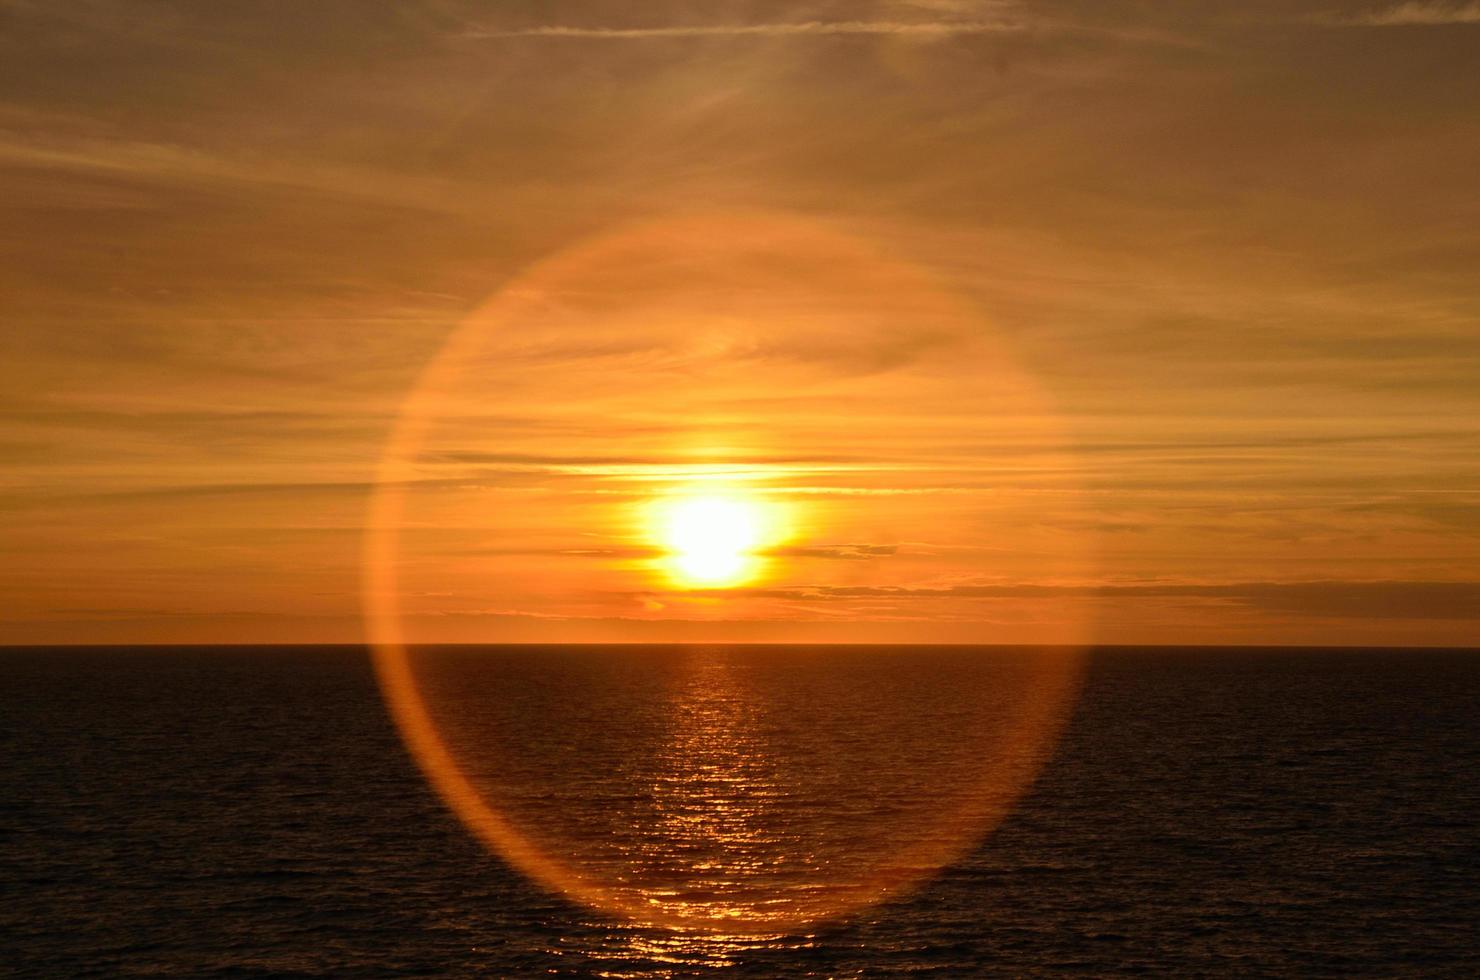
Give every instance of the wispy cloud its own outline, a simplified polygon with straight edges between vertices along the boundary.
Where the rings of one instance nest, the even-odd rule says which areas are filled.
[[[1480,25],[1480,2],[1425,2],[1421,0],[1409,0],[1391,7],[1354,14],[1329,14],[1320,18],[1322,23],[1343,26],[1425,26],[1471,24]]]
[[[520,37],[622,39],[685,37],[801,36],[810,35],[887,35],[940,37],[1020,31],[1027,27],[1024,22],[1004,18],[995,20],[949,21],[817,21],[737,24],[675,25],[629,28],[552,25],[505,31],[474,30],[464,36],[478,38],[513,38]]]
[[[1309,581],[1305,582],[1265,582],[1066,585],[1019,584],[930,587],[880,586],[821,586],[735,589],[696,589],[674,594],[719,598],[763,598],[802,602],[829,602],[877,599],[900,600],[966,600],[1083,598],[1107,600],[1148,599],[1219,602],[1269,612],[1324,617],[1473,620],[1480,617],[1480,582],[1454,581]]]
[[[801,546],[790,546],[771,549],[766,553],[772,557],[794,558],[817,558],[833,560],[865,561],[895,555],[898,550],[896,545],[843,544],[805,547]]]

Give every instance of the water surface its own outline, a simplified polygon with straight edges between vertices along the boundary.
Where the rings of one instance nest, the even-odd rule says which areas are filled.
[[[1128,973],[1472,976],[1480,968],[1480,658],[1450,651],[1097,651],[1058,750],[997,830],[922,888],[837,924],[797,935],[703,936],[626,925],[560,901],[511,871],[466,831],[428,788],[388,720],[364,651],[345,649],[7,650],[0,718],[8,806],[0,810],[0,906],[6,961],[18,976],[1017,976]],[[927,788],[960,765],[961,741],[948,736],[987,701],[922,670],[912,692],[868,651],[833,651],[828,659],[777,658],[774,651],[712,650],[686,660],[630,661],[625,690],[589,669],[504,652],[505,690],[518,690],[499,710],[470,715],[491,739],[502,725],[523,760],[573,751],[584,780],[551,780],[558,819],[589,822],[628,806],[666,814],[687,852],[649,854],[644,875],[698,854],[852,860],[848,822],[907,814],[919,826],[923,791],[880,796],[868,818],[815,806],[830,791],[841,800],[870,778],[882,786]],[[932,699],[913,744],[898,744],[902,705]],[[640,787],[616,806],[573,806],[591,786]],[[816,719],[856,717],[817,734],[822,765],[797,769]],[[691,714],[632,713],[646,699],[680,696]],[[561,694],[560,670],[587,669],[585,700]],[[622,739],[657,747],[641,753],[622,752]],[[657,838],[629,833],[625,844],[652,845]],[[804,885],[808,867],[783,869]]]

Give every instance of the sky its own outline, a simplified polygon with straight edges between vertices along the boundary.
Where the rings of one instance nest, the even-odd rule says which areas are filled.
[[[917,0],[830,2],[159,2],[0,0],[0,643],[358,642],[387,607],[410,639],[437,642],[699,640],[1474,645],[1480,638],[1480,3],[1395,3]],[[705,577],[684,572],[683,509],[698,500],[749,527],[733,568]]]

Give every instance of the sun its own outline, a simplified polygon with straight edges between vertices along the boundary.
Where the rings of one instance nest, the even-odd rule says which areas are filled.
[[[736,585],[754,576],[759,561],[757,553],[769,536],[769,517],[763,504],[737,496],[704,495],[680,497],[660,508],[659,535],[666,552],[666,562],[673,577],[683,584],[710,587],[722,587]]]

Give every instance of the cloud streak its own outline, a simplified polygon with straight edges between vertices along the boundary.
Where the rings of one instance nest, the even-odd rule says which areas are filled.
[[[1322,18],[1322,22],[1342,26],[1366,26],[1373,27],[1396,26],[1433,26],[1475,24],[1480,25],[1480,2],[1451,3],[1411,0],[1385,9],[1354,15],[1332,15]]]
[[[1360,619],[1373,618],[1472,620],[1480,618],[1480,582],[1450,581],[1310,581],[1306,582],[1267,582],[1116,584],[1069,586],[1031,584],[975,585],[939,587],[863,586],[826,586],[716,590],[690,590],[682,594],[716,598],[768,598],[798,602],[876,600],[999,600],[1076,598],[1110,600],[1143,599],[1223,602],[1270,612]]]
[[[917,22],[909,21],[817,21],[741,24],[677,25],[629,28],[552,25],[509,31],[472,31],[463,36],[474,38],[527,38],[628,39],[708,37],[756,37],[878,35],[932,37],[1015,32],[1026,28],[1022,22],[1003,19],[995,20]]]

